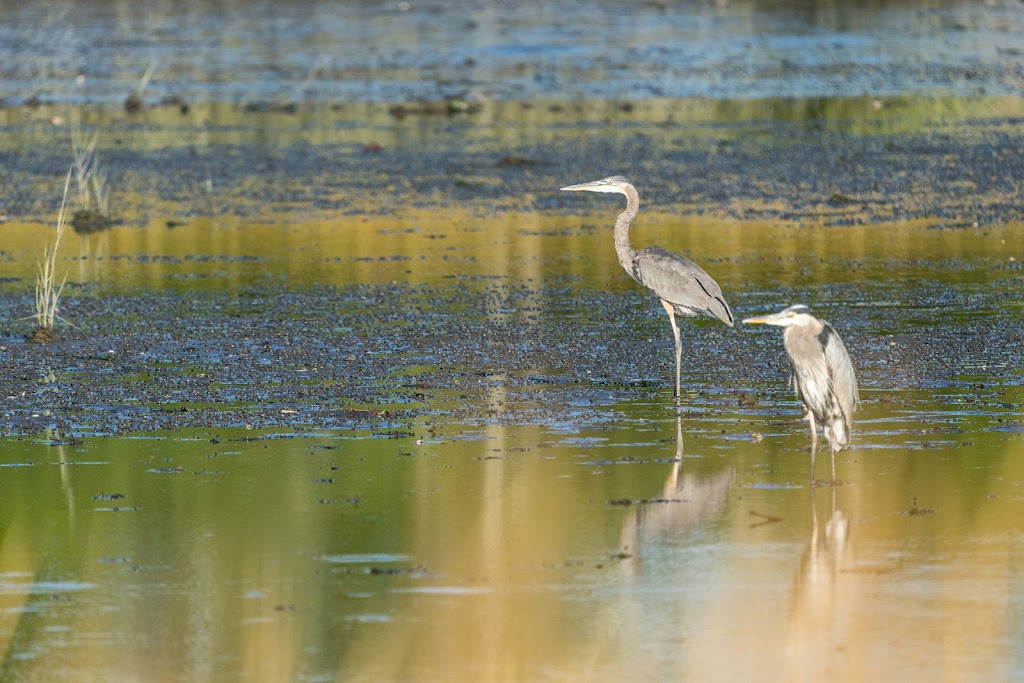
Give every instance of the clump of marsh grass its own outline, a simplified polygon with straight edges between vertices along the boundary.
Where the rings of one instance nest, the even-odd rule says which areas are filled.
[[[102,168],[97,154],[98,132],[87,141],[83,141],[81,131],[75,126],[71,134],[73,157],[73,169],[75,175],[79,207],[72,216],[71,223],[78,232],[94,232],[110,226],[109,209],[109,196],[106,173]]]
[[[55,238],[52,244],[47,243],[44,247],[42,258],[37,259],[37,271],[35,283],[35,314],[29,317],[36,321],[36,327],[27,338],[32,342],[44,343],[56,340],[54,326],[57,319],[66,322],[58,314],[60,299],[66,279],[66,274],[58,281],[56,271],[59,246],[67,224],[67,202],[73,168],[69,169],[65,182],[62,200],[57,218]]]
[[[156,64],[154,61],[147,69],[136,88],[126,99],[124,103],[125,110],[128,112],[137,112],[142,108],[143,104],[142,97],[155,71]]]

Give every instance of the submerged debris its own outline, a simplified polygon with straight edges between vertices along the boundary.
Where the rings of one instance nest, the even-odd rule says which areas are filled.
[[[688,502],[684,499],[675,498],[671,499],[666,498],[634,499],[622,498],[624,499],[613,499],[608,501],[610,505],[622,506],[641,505],[656,504],[679,503]]]
[[[77,210],[73,213],[70,223],[75,232],[81,234],[90,234],[103,231],[114,225],[114,221],[108,217],[97,211],[89,209]]]
[[[35,327],[26,337],[27,341],[33,343],[44,344],[57,341],[59,337],[57,332],[53,328],[43,327]]]
[[[908,516],[920,516],[933,514],[937,511],[933,508],[921,507],[918,506],[918,500],[915,496],[912,501],[912,505],[904,514]]]

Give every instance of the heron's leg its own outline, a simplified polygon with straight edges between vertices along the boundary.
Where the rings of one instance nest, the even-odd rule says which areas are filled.
[[[805,406],[807,410],[807,418],[809,422],[811,435],[811,466],[810,479],[813,486],[814,480],[814,472],[817,440],[815,419],[812,411],[811,411]]]
[[[816,424],[813,412],[808,409],[807,414],[808,419],[810,427],[812,447],[812,450],[816,445],[817,437]]]
[[[682,348],[681,345],[680,332],[675,319],[675,309],[674,305],[664,300],[660,300],[669,317],[673,332],[675,348],[675,366],[676,370],[675,379],[675,391],[674,396],[678,402],[681,394],[680,389],[681,359]]]
[[[836,479],[835,457],[836,449],[830,447],[831,460],[832,480],[833,485],[835,485]]]

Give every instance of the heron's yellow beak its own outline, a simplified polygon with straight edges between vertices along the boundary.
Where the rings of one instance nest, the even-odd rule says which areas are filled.
[[[620,176],[612,176],[600,180],[572,185],[560,188],[563,191],[587,191],[603,193],[628,194],[626,188],[633,189],[629,182],[624,178]]]
[[[768,324],[770,316],[757,316],[755,317],[747,318],[740,321],[744,324]]]

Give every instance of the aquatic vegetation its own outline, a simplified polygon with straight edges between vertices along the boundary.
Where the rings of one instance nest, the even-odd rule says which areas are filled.
[[[124,107],[126,111],[131,112],[139,111],[142,107],[142,97],[152,77],[156,67],[156,63],[152,63],[147,69],[134,90],[126,99],[124,103]]]
[[[109,214],[109,196],[106,173],[102,167],[97,153],[98,133],[94,133],[87,143],[83,141],[81,130],[74,126],[72,130],[73,171],[75,175],[79,207],[73,214],[71,223],[77,231],[90,232],[108,227],[110,223]]]
[[[42,258],[37,259],[37,272],[35,282],[35,313],[32,317],[38,325],[28,337],[32,341],[43,343],[55,340],[56,336],[53,330],[56,320],[63,320],[58,314],[60,297],[66,280],[66,272],[58,284],[56,273],[56,261],[60,243],[67,224],[67,202],[73,168],[69,168],[65,181],[63,195],[56,222],[56,232],[53,243],[44,245]]]

